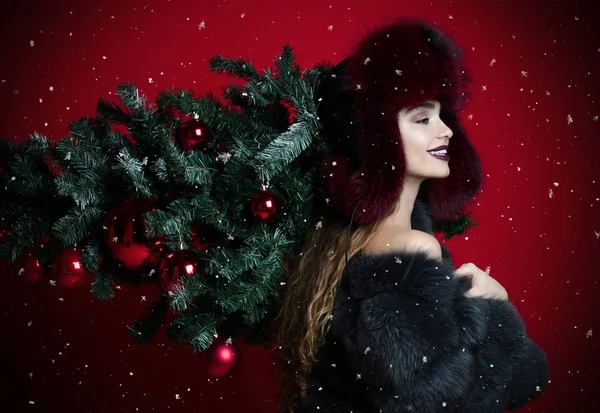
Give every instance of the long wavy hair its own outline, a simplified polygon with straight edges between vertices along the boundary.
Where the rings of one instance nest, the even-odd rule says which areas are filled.
[[[276,339],[278,356],[279,380],[279,410],[292,412],[295,404],[303,405],[306,401],[307,376],[316,360],[317,352],[329,329],[335,294],[340,283],[346,264],[346,240],[348,239],[348,260],[364,248],[375,235],[380,221],[364,225],[353,225],[348,238],[349,220],[343,220],[341,215],[331,211],[324,213],[317,228],[307,236],[303,243],[297,258],[289,262],[289,271],[279,312],[276,318]],[[395,208],[391,208],[386,217],[390,216]]]
[[[295,405],[305,405],[307,392],[307,376],[315,362],[318,351],[329,330],[335,296],[346,265],[346,253],[349,260],[364,248],[374,237],[381,222],[392,214],[396,207],[398,200],[380,220],[367,224],[350,223],[350,219],[327,205],[324,198],[328,194],[322,193],[317,199],[313,225],[314,230],[307,235],[294,256],[287,257],[288,272],[285,278],[286,284],[281,291],[279,312],[274,321],[277,358],[279,371],[279,411],[292,412]],[[342,154],[349,160],[353,168],[357,168],[361,161],[361,151],[356,124],[350,121],[355,115],[356,92],[345,79],[348,69],[347,58],[335,65],[323,64],[316,96],[319,103],[317,112],[322,128],[321,132],[333,153]],[[325,187],[321,181],[318,186]]]

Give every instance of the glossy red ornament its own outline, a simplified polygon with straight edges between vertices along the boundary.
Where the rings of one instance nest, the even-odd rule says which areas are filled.
[[[164,249],[164,243],[160,238],[152,239],[146,237],[146,221],[144,214],[157,208],[158,202],[151,200],[126,200],[114,208],[110,213],[106,223],[107,230],[106,237],[106,243],[114,258],[127,268],[134,270],[147,267],[154,267],[161,261]]]
[[[36,247],[28,247],[23,250],[16,263],[17,274],[22,278],[31,283],[36,283],[43,277],[44,269],[39,263],[35,255]]]
[[[69,288],[84,284],[85,280],[91,278],[91,274],[86,271],[83,266],[81,250],[74,248],[68,248],[58,253],[53,263],[53,272],[57,278],[58,284],[63,287]]]
[[[270,222],[276,219],[279,214],[281,202],[280,202],[279,198],[269,191],[265,190],[262,190],[254,195],[251,200],[250,206],[251,212],[255,219],[261,222]]]
[[[162,289],[166,292],[172,291],[175,285],[181,285],[181,280],[193,274],[199,270],[198,256],[191,250],[180,250],[169,254],[167,256],[162,262],[159,269],[159,281]]]
[[[239,349],[231,343],[231,339],[224,342],[216,342],[209,351],[209,358],[207,370],[209,377],[214,378],[221,378],[231,374],[236,370],[239,365],[241,355]]]
[[[194,150],[202,149],[202,147],[210,137],[209,127],[202,121],[198,119],[191,118],[182,124],[177,132],[177,139],[182,149],[188,152]]]

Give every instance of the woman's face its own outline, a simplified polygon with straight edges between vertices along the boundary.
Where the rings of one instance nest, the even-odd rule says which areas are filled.
[[[441,146],[445,147],[440,149],[446,149],[453,132],[440,118],[440,102],[433,100],[412,108],[404,108],[398,112],[398,123],[403,142],[407,167],[406,176],[422,180],[432,178],[446,178],[450,172],[447,157],[447,151],[432,155],[431,151]]]

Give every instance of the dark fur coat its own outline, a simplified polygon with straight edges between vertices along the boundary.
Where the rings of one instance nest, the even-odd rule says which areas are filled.
[[[370,257],[360,253],[349,261],[336,295],[331,327],[317,355],[318,361],[308,375],[307,406],[295,408],[295,412],[396,413],[402,412],[421,413],[451,412],[460,413],[495,413],[518,409],[543,391],[548,381],[548,367],[545,353],[528,338],[524,324],[516,309],[509,301],[466,297],[463,293],[471,287],[469,278],[453,277],[454,266],[447,248],[442,244],[443,259],[442,265],[420,253],[389,253]],[[412,215],[412,227],[432,234],[432,223],[425,205],[418,199]]]

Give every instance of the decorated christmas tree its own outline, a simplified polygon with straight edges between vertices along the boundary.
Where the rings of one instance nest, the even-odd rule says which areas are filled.
[[[165,324],[170,338],[200,351],[207,349],[216,337],[244,337],[251,342],[264,343],[268,340],[268,326],[276,310],[280,288],[284,285],[288,260],[293,259],[303,239],[319,219],[314,212],[319,162],[331,150],[321,136],[315,94],[320,80],[332,68],[325,63],[303,71],[294,63],[291,47],[287,44],[274,62],[276,70],[266,69],[260,75],[248,60],[214,57],[209,64],[212,71],[226,73],[243,80],[243,85],[229,84],[220,101],[212,94],[196,99],[190,91],[172,90],[160,93],[153,105],[131,84],[119,84],[116,94],[120,100],[119,104],[100,99],[96,115],[70,123],[68,136],[54,143],[36,132],[20,144],[6,138],[0,140],[1,193],[0,210],[0,258],[14,262],[20,276],[35,281],[51,270],[62,287],[74,286],[91,276],[92,293],[101,301],[113,298],[118,283],[158,283],[163,292],[160,300],[147,310],[146,315],[129,327],[130,337],[143,344],[150,342],[159,328]],[[434,224],[447,238],[463,232],[472,223],[466,214],[459,222]]]

